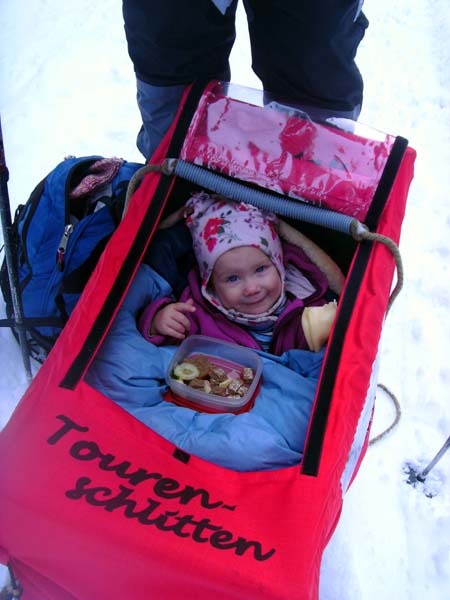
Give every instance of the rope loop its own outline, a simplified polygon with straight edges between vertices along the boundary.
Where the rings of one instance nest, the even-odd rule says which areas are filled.
[[[376,443],[386,436],[386,435],[396,427],[400,420],[401,416],[401,409],[400,404],[397,398],[392,391],[387,388],[384,384],[378,382],[377,387],[383,390],[390,398],[393,402],[396,414],[394,419],[390,426],[385,430],[381,433],[376,436],[369,441],[369,446],[370,446]]]
[[[131,178],[128,184],[122,217],[122,220],[125,215],[127,211],[129,203],[134,192],[137,188],[138,184],[143,177],[148,173],[153,172],[160,172],[164,173],[164,164],[147,164],[142,167],[135,172]]]
[[[390,295],[386,313],[388,313],[401,290],[404,282],[404,272],[402,259],[398,245],[390,238],[381,234],[370,232],[365,225],[362,224],[355,220],[357,224],[352,223],[351,233],[353,238],[358,242],[365,241],[379,242],[386,246],[390,251],[396,263],[397,275],[397,281],[393,291]]]

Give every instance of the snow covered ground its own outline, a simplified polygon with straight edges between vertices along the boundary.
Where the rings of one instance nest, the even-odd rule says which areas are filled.
[[[433,498],[406,484],[402,466],[407,461],[424,468],[450,434],[449,390],[450,384],[450,286],[449,282],[450,226],[448,175],[450,160],[450,14],[447,0],[380,0],[366,3],[365,12],[371,22],[357,59],[365,80],[365,101],[359,121],[384,131],[406,137],[418,153],[415,178],[411,188],[401,243],[406,278],[404,289],[388,317],[383,338],[380,379],[396,393],[403,409],[400,424],[391,434],[370,448],[356,480],[348,493],[341,520],[325,554],[321,580],[321,600],[424,600],[447,600],[450,587],[450,452],[429,475],[426,484]],[[10,174],[9,193],[12,206],[25,202],[36,183],[67,154],[86,155],[93,153],[143,161],[134,144],[139,122],[132,67],[127,54],[119,1],[28,0],[0,1],[0,103],[6,159]],[[0,428],[5,424],[26,387],[19,349],[9,330],[0,330]],[[251,70],[244,13],[239,9],[238,39],[232,54],[232,81],[255,88],[261,85]],[[392,404],[384,394],[380,394],[376,406],[373,436],[386,428],[393,418]],[[0,585],[7,574],[1,570]],[[0,318],[5,313],[0,302]]]

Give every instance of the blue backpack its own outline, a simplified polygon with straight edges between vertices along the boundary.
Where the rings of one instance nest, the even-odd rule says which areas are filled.
[[[13,255],[17,261],[19,285],[30,355],[40,362],[44,361],[75,306],[109,239],[121,220],[129,180],[142,164],[124,161],[117,162],[108,181],[95,186],[90,194],[89,178],[91,170],[104,157],[98,156],[67,158],[55,167],[36,187],[25,204],[17,208],[12,229]],[[0,272],[0,283],[6,306],[6,319],[11,319],[13,312],[12,296],[5,260]],[[82,182],[86,183],[83,196],[73,198],[71,192]]]

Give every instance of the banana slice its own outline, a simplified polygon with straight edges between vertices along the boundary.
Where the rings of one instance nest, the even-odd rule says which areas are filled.
[[[185,381],[189,381],[199,377],[200,372],[196,365],[188,362],[182,362],[175,367],[173,373],[176,379],[180,379]]]

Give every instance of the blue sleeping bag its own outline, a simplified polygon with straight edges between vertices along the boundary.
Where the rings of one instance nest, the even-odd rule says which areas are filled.
[[[171,295],[169,284],[148,265],[141,265],[122,305],[86,377],[87,382],[156,432],[183,450],[224,467],[239,471],[255,471],[286,467],[300,462],[311,411],[323,359],[324,351],[317,353],[301,350],[291,350],[279,356],[259,351],[263,364],[263,383],[253,408],[248,412],[236,415],[228,413],[208,414],[177,406],[162,399],[167,389],[165,375],[176,346],[157,347],[145,340],[136,328],[136,316],[141,308],[158,297]]]

